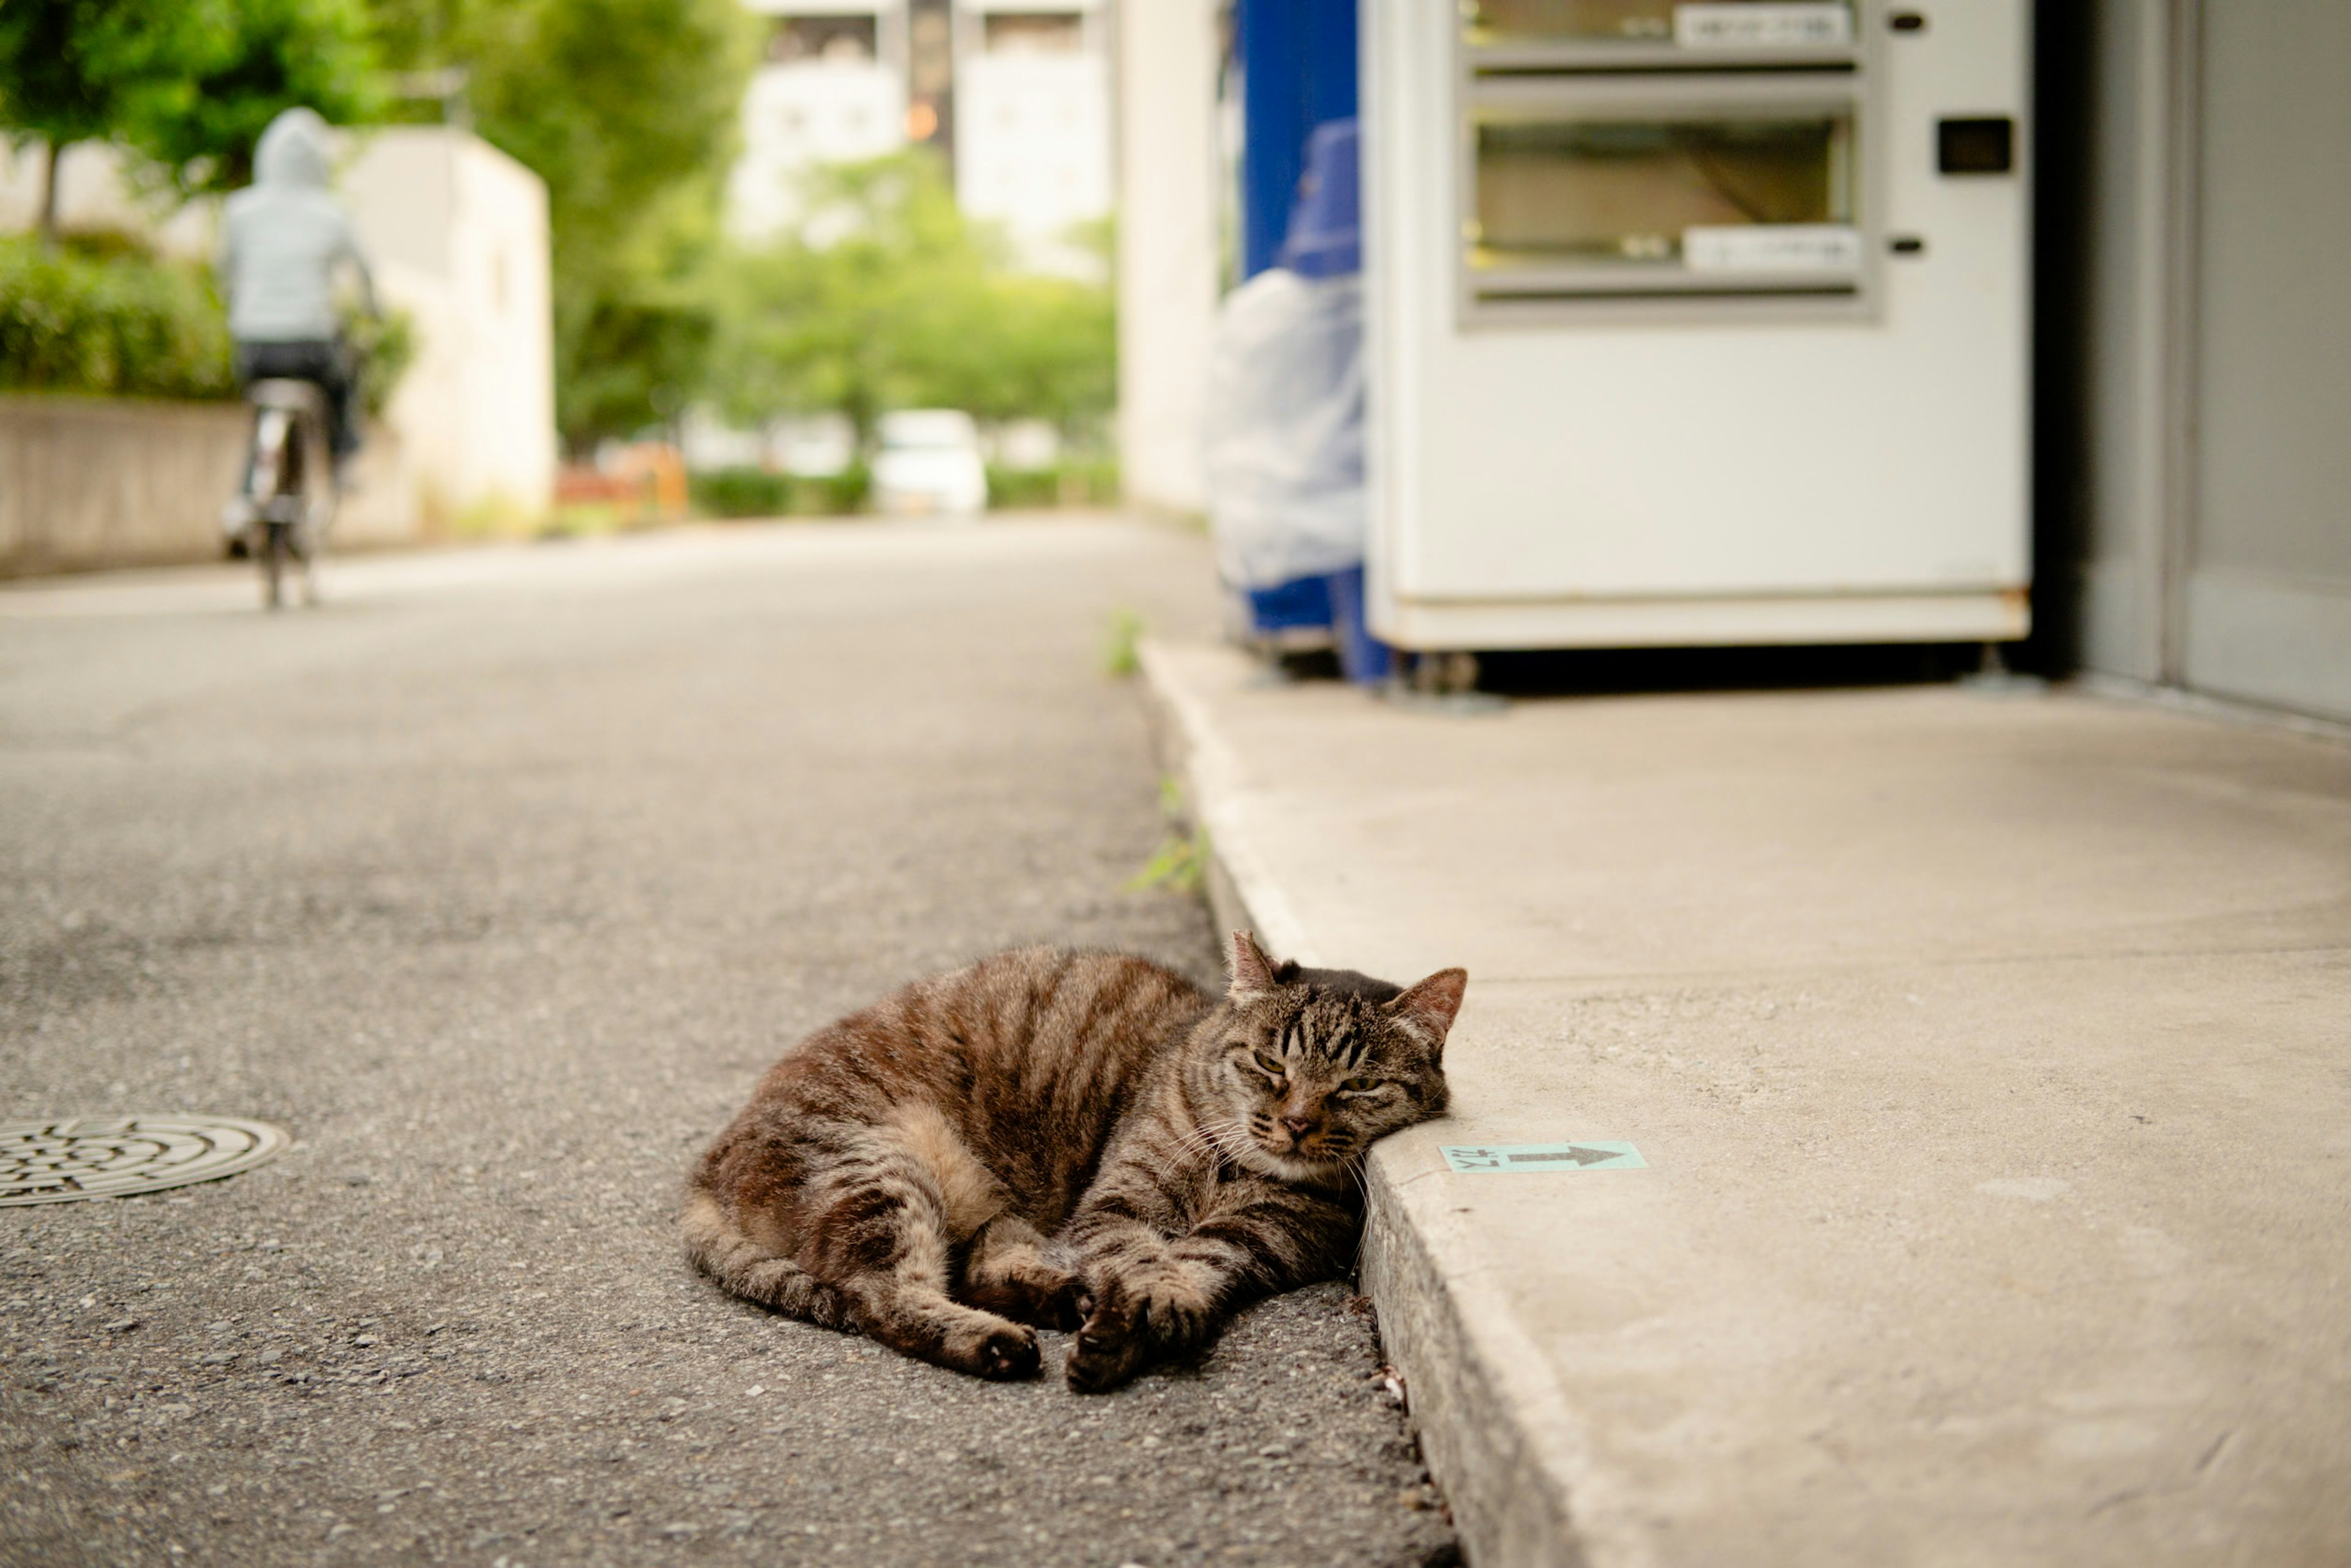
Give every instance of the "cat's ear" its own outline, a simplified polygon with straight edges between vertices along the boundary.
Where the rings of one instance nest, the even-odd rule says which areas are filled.
[[[1272,962],[1259,947],[1249,932],[1237,931],[1231,934],[1229,956],[1230,979],[1228,998],[1237,1002],[1270,992],[1279,985]]]
[[[1398,1020],[1424,1037],[1439,1053],[1462,1001],[1467,983],[1466,969],[1456,967],[1441,970],[1418,982],[1384,1005]]]

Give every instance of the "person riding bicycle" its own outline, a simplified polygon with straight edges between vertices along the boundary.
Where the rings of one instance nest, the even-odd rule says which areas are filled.
[[[256,181],[226,202],[219,266],[241,387],[264,379],[300,379],[319,386],[328,406],[331,451],[337,469],[360,448],[355,403],[358,365],[339,321],[334,293],[339,273],[347,267],[356,277],[362,307],[371,318],[378,313],[371,276],[348,216],[329,191],[328,124],[310,109],[294,107],[276,116],[256,146]]]

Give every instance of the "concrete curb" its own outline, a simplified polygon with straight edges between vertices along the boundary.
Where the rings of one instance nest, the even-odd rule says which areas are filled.
[[[2342,1383],[2351,1347],[2338,1288],[2351,1260],[2340,1217],[2346,1098],[2338,1000],[2351,966],[2351,758],[2335,746],[2051,692],[2021,697],[1967,687],[1650,695],[1520,704],[1475,723],[1324,683],[1280,687],[1236,651],[1168,640],[1145,652],[1235,924],[1256,924],[1273,946],[1406,980],[1451,961],[1473,976],[1452,1049],[1453,1116],[1385,1138],[1371,1152],[1364,1276],[1466,1549],[1479,1565],[2065,1563],[2351,1563]],[[1455,1172],[1443,1146],[1635,1135],[1648,1152],[1636,1176],[1505,1180],[1512,1163]]]
[[[1360,1272],[1391,1362],[1403,1375],[1426,1461],[1448,1500],[1468,1561],[1481,1568],[1583,1568],[1592,1563],[1643,1568],[1651,1557],[1632,1532],[1609,1530],[1583,1428],[1549,1367],[1499,1300],[1479,1290],[1478,1281],[1496,1267],[1447,1218],[1429,1177],[1444,1166],[1435,1135],[1416,1129],[1381,1143],[1367,1162],[1369,1204]],[[1187,803],[1210,848],[1204,882],[1219,930],[1253,929],[1278,955],[1313,964],[1344,961],[1320,950],[1256,849],[1247,810],[1253,788],[1195,699],[1171,676],[1165,655],[1146,640],[1139,653],[1163,762],[1184,780]]]

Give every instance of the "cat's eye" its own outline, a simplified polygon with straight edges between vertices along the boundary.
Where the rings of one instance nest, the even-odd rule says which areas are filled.
[[[1346,1080],[1340,1086],[1343,1092],[1356,1094],[1366,1093],[1378,1087],[1378,1080],[1371,1077],[1359,1076]]]
[[[1257,1066],[1270,1074],[1280,1076],[1285,1071],[1285,1063],[1280,1059],[1261,1050],[1254,1053]]]

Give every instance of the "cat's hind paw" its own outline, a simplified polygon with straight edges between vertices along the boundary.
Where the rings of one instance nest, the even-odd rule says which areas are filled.
[[[922,1348],[908,1347],[914,1354],[951,1369],[994,1381],[1012,1381],[1034,1377],[1041,1371],[1041,1357],[1035,1331],[1002,1318],[957,1305],[946,1309],[946,1322],[934,1321],[924,1333],[929,1343]]]
[[[1017,1381],[1036,1377],[1041,1369],[1040,1351],[1033,1331],[1015,1325],[987,1337],[979,1347],[973,1370],[979,1375],[991,1381]]]

